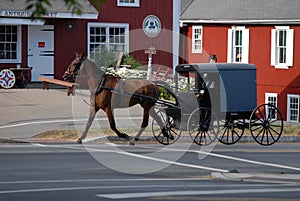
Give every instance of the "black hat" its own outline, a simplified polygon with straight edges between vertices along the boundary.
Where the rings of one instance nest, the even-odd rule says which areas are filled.
[[[217,60],[217,56],[214,54],[213,53],[210,57],[211,60]]]

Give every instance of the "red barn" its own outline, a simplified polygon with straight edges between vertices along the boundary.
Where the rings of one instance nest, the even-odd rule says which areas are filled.
[[[215,54],[217,57],[217,62],[240,63],[252,63],[256,65],[257,69],[257,104],[265,103],[272,103],[278,106],[286,121],[296,122],[300,122],[300,61],[297,55],[300,55],[300,1],[296,0],[266,0],[262,2],[261,0],[228,0],[224,1],[214,0],[182,0],[181,15],[181,33],[186,36],[181,42],[181,63],[199,63],[208,61],[210,55]]]
[[[64,72],[68,65],[74,58],[75,51],[86,52],[89,58],[94,59],[95,55],[101,54],[105,51],[123,51],[125,54],[129,53],[143,64],[147,64],[148,58],[144,50],[153,47],[157,49],[157,53],[153,58],[153,63],[171,67],[177,64],[177,58],[178,46],[177,38],[172,31],[179,32],[180,0],[166,0],[162,1],[144,0],[107,0],[102,4],[98,10],[87,0],[77,1],[82,9],[82,15],[72,14],[65,4],[63,0],[56,0],[50,1],[52,6],[47,8],[47,12],[42,19],[33,21],[30,19],[31,11],[26,10],[27,5],[25,0],[12,1],[10,0],[2,0],[0,3],[0,68],[16,68],[17,65],[26,66],[32,66],[32,81],[38,81],[39,75],[54,77],[60,80]]]

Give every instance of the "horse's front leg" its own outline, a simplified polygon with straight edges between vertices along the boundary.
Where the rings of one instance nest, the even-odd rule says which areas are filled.
[[[148,125],[149,119],[149,112],[150,108],[144,108],[143,116],[143,120],[141,126],[141,127],[136,136],[131,140],[129,144],[132,145],[134,145],[136,140],[137,141],[138,141],[141,135],[144,131]]]
[[[120,132],[116,127],[115,118],[114,120],[113,112],[111,108],[107,108],[105,111],[110,124],[110,128],[118,135],[118,137],[126,139],[129,139],[129,136],[127,134],[123,133]]]
[[[94,106],[92,104],[89,109],[89,114],[88,121],[87,121],[85,129],[82,134],[81,137],[78,138],[77,142],[78,144],[82,144],[82,140],[86,138],[88,131],[91,126],[94,119],[97,111],[96,110]]]

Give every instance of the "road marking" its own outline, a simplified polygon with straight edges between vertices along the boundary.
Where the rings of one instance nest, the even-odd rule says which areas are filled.
[[[35,121],[19,123],[12,124],[8,125],[0,126],[0,129],[10,128],[26,126],[30,125],[39,124],[45,124],[60,123],[77,122],[85,122],[87,121],[86,117],[85,119],[57,119],[51,120],[39,121]],[[103,117],[104,118],[97,118],[93,121],[107,121],[107,118]],[[125,120],[129,118],[123,117],[118,117],[114,119],[117,120]],[[143,118],[139,117],[130,117],[131,120],[140,120]]]
[[[90,182],[123,182],[134,181],[139,182],[139,181],[143,182],[150,181],[162,181],[160,182],[169,181],[207,181],[211,179],[205,178],[126,178],[124,179],[85,179],[65,180],[43,180],[35,181],[37,180],[21,181],[2,181],[1,180],[0,185],[6,184],[4,185],[15,184],[27,184],[46,183],[71,183]]]
[[[77,149],[83,149],[89,151],[102,152],[118,154],[125,155],[133,157],[145,159],[159,162],[167,164],[180,166],[192,168],[201,169],[212,171],[223,172],[229,172],[229,170],[222,169],[209,167],[205,166],[196,165],[192,164],[183,163],[169,160],[157,158],[152,157],[143,155],[136,154],[123,151],[110,150],[98,149],[85,147],[85,148],[72,147],[68,147],[64,146],[64,148]],[[113,146],[118,146],[114,144],[113,144]],[[109,145],[112,145],[110,142]]]
[[[212,171],[223,172],[229,172],[229,170],[222,169],[209,167],[190,164],[182,163],[179,162],[162,159],[141,155],[136,154],[123,151],[99,149],[85,147],[85,148],[80,147],[68,146],[60,146],[63,148],[75,149],[80,150],[94,151],[99,152],[114,153],[131,156],[133,157],[146,159],[164,163],[186,167],[201,169]],[[219,154],[200,151],[194,150],[187,150],[175,149],[164,147],[164,150],[185,152],[201,154],[205,154],[216,157],[248,163],[260,165],[273,167],[292,170],[300,171],[300,168],[296,167],[289,166],[276,164],[257,161],[246,159],[229,156]],[[135,147],[137,147],[150,149],[157,149],[161,150],[161,148],[159,148],[151,146],[143,146],[139,145]],[[108,143],[108,145],[115,146],[122,146],[120,145],[114,144],[112,143]]]
[[[277,164],[264,162],[257,161],[246,159],[235,157],[229,156],[213,153],[200,151],[194,150],[186,150],[167,148],[168,147],[164,148],[164,149],[172,151],[178,151],[194,153],[208,155],[220,158],[224,158],[225,159],[238,161],[248,163],[260,165],[273,167],[285,169],[300,171],[300,168],[296,167],[289,166]],[[160,148],[150,147],[142,146],[138,146],[141,147],[146,148],[159,149],[160,151]]]
[[[48,146],[43,144],[37,143],[32,143],[32,145],[40,147],[46,147]]]
[[[300,188],[280,189],[273,188],[271,189],[243,189],[223,190],[214,190],[208,191],[210,190],[203,191],[199,190],[195,191],[174,191],[156,192],[152,192],[132,193],[108,194],[101,194],[95,195],[100,198],[119,199],[123,199],[144,198],[150,197],[167,196],[185,196],[206,195],[214,195],[235,194],[256,193],[279,193],[296,192],[300,192]]]
[[[71,187],[51,188],[38,188],[26,189],[6,190],[2,190],[1,189],[0,194],[6,194],[25,193],[48,192],[63,191],[87,190],[102,189],[143,189],[141,188],[148,189],[161,189],[166,188],[170,189],[177,188],[183,188],[182,184],[168,184],[167,186],[164,184],[154,184],[152,185],[122,185],[112,186],[108,185],[98,186],[93,186],[75,187]],[[211,187],[211,185],[196,184],[194,185],[185,185],[184,187],[187,188],[204,188]],[[108,195],[114,197],[119,197],[122,195],[120,194],[104,194],[104,196]],[[226,187],[241,187],[241,186],[241,185],[226,185]],[[222,187],[225,185],[217,185],[217,187]],[[243,186],[245,187],[249,187],[249,185],[242,185]],[[251,185],[251,186],[255,187],[259,187],[256,185]],[[263,185],[266,187],[270,187],[270,185]],[[129,194],[133,194],[131,193],[127,193],[127,195]],[[140,193],[135,193],[135,194],[139,194]],[[170,191],[167,192],[171,193]],[[263,186],[258,186],[261,187]],[[187,191],[182,191],[185,192]],[[98,195],[101,196],[103,195]]]

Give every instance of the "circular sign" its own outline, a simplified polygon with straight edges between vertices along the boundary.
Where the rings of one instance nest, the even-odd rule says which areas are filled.
[[[16,79],[14,74],[11,70],[5,69],[0,72],[0,85],[4,88],[8,89],[13,87],[15,83]]]
[[[158,17],[153,15],[150,15],[146,17],[143,22],[143,30],[146,35],[150,37],[155,37],[160,33],[161,29],[161,23]]]

